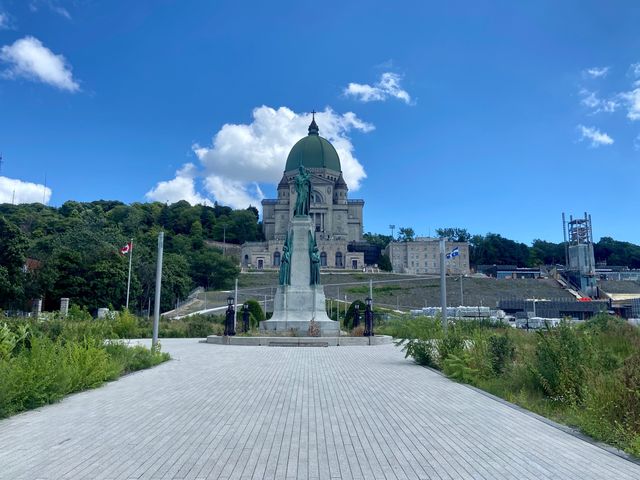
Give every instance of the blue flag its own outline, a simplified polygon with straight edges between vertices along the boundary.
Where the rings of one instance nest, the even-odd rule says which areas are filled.
[[[451,259],[457,256],[459,256],[459,247],[455,247],[451,252],[446,254],[446,258],[449,259]]]

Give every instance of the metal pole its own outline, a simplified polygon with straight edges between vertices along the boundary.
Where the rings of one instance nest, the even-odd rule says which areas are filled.
[[[235,281],[235,285],[234,306],[234,324],[233,322],[234,329],[233,327],[234,332],[235,332],[237,328],[237,324],[236,322],[237,318],[237,314],[238,294],[238,280],[236,277]]]
[[[129,307],[130,290],[131,276],[132,263],[133,247],[133,240],[132,238],[130,242],[129,255],[129,261],[128,280],[127,284],[126,305],[125,307],[128,311]]]
[[[347,297],[346,293],[344,297],[345,299],[345,303],[344,314],[345,316],[344,317],[346,322],[347,314]]]
[[[339,304],[340,298],[340,288],[338,285],[337,289],[336,308],[336,320],[338,321],[341,319],[339,318],[340,314]]]
[[[461,273],[460,278],[460,288],[461,302],[461,306],[464,306],[464,302],[463,285],[463,276]]]
[[[372,288],[372,279],[370,279],[369,288],[369,298],[371,298],[373,302]]]
[[[163,254],[163,247],[164,233],[162,230],[158,236],[158,247],[157,260],[155,294],[154,315],[152,346],[153,350],[157,347],[159,326],[160,308],[161,289]]]
[[[441,316],[443,331],[446,332],[447,330],[447,311],[446,288],[446,279],[445,256],[445,239],[441,237],[440,242],[440,282],[441,304]]]

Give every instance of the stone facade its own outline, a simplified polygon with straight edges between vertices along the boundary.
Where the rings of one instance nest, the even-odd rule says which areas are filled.
[[[299,165],[292,161],[292,156],[300,144],[322,140],[324,149],[318,153],[309,148],[307,156],[302,151],[300,159],[311,175],[311,202],[309,212],[319,251],[321,252],[321,268],[360,269],[365,268],[363,252],[348,252],[348,243],[362,241],[363,231],[363,215],[364,199],[348,199],[348,187],[342,175],[337,154],[329,142],[317,136],[317,126],[312,122],[309,135],[296,144],[289,155],[283,176],[277,188],[277,199],[266,199],[262,201],[263,232],[266,242],[249,242],[242,245],[241,260],[243,268],[269,269],[278,268],[282,247],[292,219],[296,200],[295,181]],[[332,155],[331,161],[326,161],[324,155]]]
[[[397,273],[420,274],[440,274],[440,251],[438,238],[418,237],[415,241],[405,242],[391,242],[386,248],[384,253],[389,256],[393,268],[393,272]],[[447,274],[470,274],[469,259],[469,245],[465,242],[454,242],[446,241],[445,246],[445,251],[450,252],[458,246],[459,255],[451,259],[446,260]]]

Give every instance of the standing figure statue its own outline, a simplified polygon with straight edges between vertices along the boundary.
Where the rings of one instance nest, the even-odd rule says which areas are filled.
[[[320,285],[320,256],[314,236],[310,231],[309,234],[309,245],[310,267],[310,285]]]
[[[297,195],[294,212],[295,216],[309,215],[309,211],[311,196],[311,184],[309,171],[302,165],[300,165],[298,174],[295,179],[295,186]]]
[[[283,252],[280,265],[279,278],[279,285],[290,285],[290,266],[291,254],[290,250],[292,233],[287,236],[283,248]]]

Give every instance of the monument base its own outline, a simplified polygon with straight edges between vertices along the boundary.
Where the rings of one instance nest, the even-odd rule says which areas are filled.
[[[271,319],[260,322],[260,331],[291,332],[299,336],[307,336],[311,319],[315,321],[319,329],[321,336],[339,336],[339,322],[331,320],[326,313],[326,305],[324,291],[322,285],[313,285],[304,287],[279,286],[274,299],[274,313]]]

